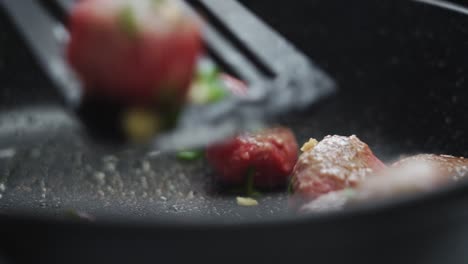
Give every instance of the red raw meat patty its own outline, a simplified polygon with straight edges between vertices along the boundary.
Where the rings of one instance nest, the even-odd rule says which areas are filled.
[[[292,131],[286,128],[272,128],[253,133],[244,133],[234,138],[221,143],[210,146],[207,150],[207,157],[209,162],[213,167],[220,181],[229,184],[241,184],[245,182],[250,170],[253,175],[254,186],[263,187],[273,187],[285,184],[293,168],[298,156],[298,146],[296,140]]]
[[[79,75],[84,83],[87,94],[98,94],[112,97],[127,103],[151,103],[179,104],[184,101],[194,72],[196,61],[202,47],[200,28],[197,19],[181,6],[180,2],[173,0],[156,1],[152,0],[84,0],[78,2],[73,9],[70,18],[70,28],[71,36],[67,52],[69,62]]]

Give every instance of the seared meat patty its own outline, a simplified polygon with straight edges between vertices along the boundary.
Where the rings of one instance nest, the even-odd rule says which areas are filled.
[[[302,212],[319,212],[337,210],[341,209],[346,206],[382,199],[387,199],[393,197],[431,191],[441,186],[456,182],[468,176],[468,159],[446,155],[422,154],[403,159],[393,164],[388,168],[358,184],[354,190],[348,190],[332,192],[324,195],[300,207]]]
[[[295,166],[292,176],[292,186],[294,193],[292,200],[292,205],[312,200],[323,194],[349,187],[354,187],[370,175],[382,170],[385,166],[373,153],[369,147],[357,137],[353,135],[349,137],[333,135],[335,136],[328,136],[318,143],[313,138],[302,147],[303,152]]]
[[[384,198],[396,195],[400,195],[432,190],[440,186],[457,181],[462,178],[468,175],[468,159],[446,155],[422,154],[403,159],[391,165],[392,166],[375,177],[370,178],[359,185],[355,195],[353,196],[353,200],[363,200]]]

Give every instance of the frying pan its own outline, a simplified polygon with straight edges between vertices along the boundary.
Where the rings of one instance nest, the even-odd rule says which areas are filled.
[[[13,33],[11,26],[2,15],[0,35],[1,43],[0,78],[0,157],[1,178],[0,221],[1,247],[6,261],[50,263],[172,263],[192,261],[215,262],[261,261],[279,263],[299,261],[334,263],[352,262],[371,263],[465,263],[468,255],[465,249],[468,244],[468,184],[461,182],[457,186],[444,188],[434,193],[372,204],[358,208],[330,214],[301,216],[288,212],[286,191],[263,193],[259,207],[246,208],[236,205],[235,199],[216,184],[205,161],[181,162],[171,153],[143,152],[137,149],[109,149],[88,141],[81,131],[78,122],[62,111],[56,102],[57,96],[44,77],[37,70],[30,55]],[[296,1],[285,6],[285,2],[251,0],[243,2],[309,55],[338,81],[341,90],[336,96],[306,111],[278,118],[277,123],[292,127],[301,143],[309,137],[321,138],[327,134],[358,135],[382,160],[391,161],[402,155],[426,152],[468,156],[467,114],[468,18],[464,13],[420,2],[397,0],[362,0],[356,1],[320,0]],[[70,218],[67,213],[71,210],[91,215],[94,221]]]

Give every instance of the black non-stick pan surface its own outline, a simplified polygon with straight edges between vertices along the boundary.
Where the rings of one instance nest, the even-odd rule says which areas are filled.
[[[108,148],[88,139],[75,118],[62,109],[53,88],[36,66],[31,56],[15,34],[8,20],[2,14],[0,22],[0,244],[7,261],[58,263],[165,263],[207,261],[262,261],[288,263],[299,261],[323,263],[465,263],[468,256],[468,187],[466,183],[429,195],[326,215],[300,216],[288,212],[286,190],[262,194],[258,207],[238,207],[233,196],[215,182],[205,160],[181,162],[172,154],[129,148]],[[390,162],[404,155],[424,152],[468,156],[467,112],[468,84],[468,16],[463,13],[419,2],[398,0],[375,0],[341,1],[336,0],[280,1],[242,1],[310,56],[337,80],[340,89],[337,95],[303,113],[291,113],[279,119],[278,123],[293,128],[300,143],[312,136],[319,139],[329,134],[356,135],[369,144],[379,158]],[[93,221],[71,217],[77,213],[87,214]]]

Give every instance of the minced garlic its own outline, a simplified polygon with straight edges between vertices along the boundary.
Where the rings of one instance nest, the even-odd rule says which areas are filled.
[[[304,143],[300,150],[303,152],[305,152],[313,149],[318,143],[318,141],[316,139],[312,138],[310,138],[308,142]]]
[[[238,205],[243,206],[256,206],[258,205],[258,201],[254,199],[246,197],[237,197],[236,200]]]

